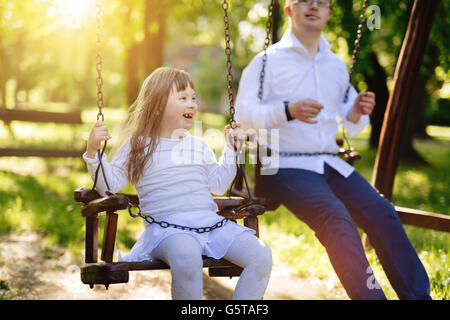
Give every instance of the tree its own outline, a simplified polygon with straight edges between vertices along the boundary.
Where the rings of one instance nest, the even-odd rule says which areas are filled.
[[[142,81],[152,72],[157,68],[163,65],[164,45],[166,41],[166,29],[167,11],[169,3],[166,1],[149,0],[145,1],[136,1],[128,0],[126,4],[128,8],[124,17],[124,27],[131,34],[124,37],[124,42],[127,48],[125,59],[126,89],[127,102],[130,106],[137,97]],[[133,21],[132,16],[137,10],[144,12],[143,19],[135,19],[138,21]]]
[[[370,4],[379,5],[382,15],[382,29],[371,32],[364,30],[363,38],[359,61],[356,69],[355,84],[360,90],[367,88],[377,93],[377,105],[371,117],[372,130],[369,146],[377,148],[379,136],[388,98],[388,82],[392,77],[395,68],[395,64],[406,29],[413,2],[402,0],[394,2],[371,0]],[[438,89],[435,79],[435,69],[439,64],[448,70],[448,54],[446,54],[445,40],[448,36],[447,28],[443,27],[449,20],[445,13],[449,6],[447,2],[441,2],[426,53],[420,75],[417,80],[415,94],[408,116],[406,129],[402,141],[401,160],[415,163],[425,163],[424,159],[413,149],[413,140],[415,136],[426,136],[425,129],[426,123],[425,110],[429,106],[432,92]],[[333,6],[333,17],[330,21],[328,31],[332,35],[339,34],[347,39],[348,44],[353,42],[359,12],[361,1],[335,0]],[[384,63],[379,63],[381,58]],[[352,49],[350,45],[350,53]]]

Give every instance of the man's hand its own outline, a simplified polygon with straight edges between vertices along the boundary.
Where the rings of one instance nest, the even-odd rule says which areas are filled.
[[[363,92],[358,95],[358,96],[355,101],[354,105],[350,111],[347,116],[347,120],[348,120],[355,123],[359,121],[360,117],[363,115],[370,115],[372,112],[374,108],[376,103],[375,100],[375,93],[371,92]]]
[[[100,120],[95,123],[90,132],[90,133],[87,144],[87,155],[90,159],[95,157],[95,153],[100,149],[102,141],[111,139],[112,138],[110,134],[109,133],[107,126],[105,125],[103,121]]]
[[[317,116],[323,108],[321,104],[311,99],[306,99],[291,103],[288,105],[289,111],[293,117],[301,121],[311,124],[317,123],[318,122],[313,120],[309,119]]]
[[[224,130],[226,142],[229,148],[236,151],[236,150],[240,150],[240,149],[244,144],[246,140],[246,135],[242,129],[241,130],[240,125],[239,123],[235,123],[235,125],[233,129],[231,129],[230,125],[225,126]]]

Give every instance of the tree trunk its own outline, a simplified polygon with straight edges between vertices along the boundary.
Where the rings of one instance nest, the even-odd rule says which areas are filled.
[[[130,105],[135,101],[139,92],[140,87],[137,74],[139,69],[138,58],[137,60],[139,49],[139,43],[133,43],[128,48],[125,60],[126,88],[127,103]]]
[[[396,67],[394,78],[394,85],[389,98],[386,114],[383,123],[380,142],[376,157],[372,179],[372,183],[389,201],[392,197],[392,193],[394,180],[399,158],[400,139],[405,127],[405,121],[408,113],[408,108],[411,104],[412,92],[414,89],[414,80],[419,73],[419,69],[423,58],[437,7],[439,1],[415,0],[408,25],[408,27]]]
[[[406,121],[404,130],[400,140],[400,161],[414,165],[428,165],[427,161],[415,150],[413,145],[415,133],[417,129],[418,118],[423,117],[425,107],[426,93],[424,89],[429,77],[421,73],[417,77],[414,86],[411,103],[409,107],[409,112],[406,116]]]
[[[164,1],[148,0],[145,3],[144,32],[145,36],[142,48],[143,69],[145,73],[144,78],[150,74],[157,68],[163,65],[163,61],[164,45],[166,33],[166,15],[167,5]]]
[[[0,108],[2,107],[6,107],[6,89],[7,73],[7,69],[6,56],[3,48],[2,33],[0,30]],[[0,16],[3,16],[3,9],[1,5],[0,8]]]
[[[135,42],[134,36],[133,35],[127,40],[125,40],[126,54],[124,63],[126,79],[125,87],[127,103],[130,106],[136,99],[140,89],[139,84],[138,72],[139,68],[139,44]],[[131,16],[132,12],[133,5],[133,1],[129,0],[125,2],[128,8],[129,8],[127,12],[124,16],[124,26],[130,26],[132,22]],[[125,33],[127,35],[132,32],[130,27],[130,31]],[[127,39],[126,35],[124,39]]]
[[[279,1],[277,0],[274,3],[273,12],[273,16],[272,35],[272,43],[275,43],[279,41],[278,30],[279,32],[280,22],[281,21],[280,8]]]
[[[6,56],[3,47],[2,42],[0,37],[0,108],[2,107],[6,107],[6,89],[7,73],[7,69]],[[1,38],[1,34],[0,32],[0,36]]]
[[[410,164],[428,165],[428,163],[414,148],[413,142],[415,137],[419,136],[423,137],[427,135],[425,131],[426,126],[425,111],[426,107],[429,102],[429,95],[426,89],[427,82],[432,78],[435,69],[439,64],[439,50],[435,45],[429,44],[427,51],[427,56],[424,60],[421,71],[418,75],[415,81],[413,90],[411,104],[406,119],[405,129],[401,138],[400,149],[400,160]]]
[[[368,90],[375,92],[376,96],[376,106],[370,118],[371,125],[370,148],[377,148],[379,143],[380,134],[386,108],[389,96],[389,91],[387,85],[387,77],[386,72],[382,66],[381,66],[375,53],[372,51],[370,55],[370,59],[372,67],[374,73],[372,77],[365,73],[365,78],[368,86]]]
[[[435,80],[435,68],[439,65],[439,61],[440,51],[438,46],[434,43],[430,43],[428,47],[426,59],[424,65],[426,69],[426,75],[428,75],[428,79],[426,84],[423,88],[427,94],[423,103],[424,108],[422,108],[420,116],[417,117],[417,122],[416,129],[414,133],[415,137],[419,138],[428,139],[431,137],[426,133],[426,128],[428,124],[428,120],[426,116],[426,108],[430,103],[431,99],[431,95],[427,89],[426,91],[426,87],[429,81]]]
[[[16,80],[16,83],[14,95],[14,108],[19,108],[20,106],[18,102],[18,94],[21,89],[22,91],[22,80],[23,76],[20,70],[20,65],[18,62],[16,66],[15,65],[14,75],[13,75]],[[15,58],[19,61],[23,61],[24,57],[25,47],[25,33],[22,31],[19,35],[16,44],[16,49],[17,55]]]

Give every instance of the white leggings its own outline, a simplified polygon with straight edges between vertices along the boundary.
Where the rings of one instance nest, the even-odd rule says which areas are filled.
[[[202,270],[203,264],[200,244],[193,236],[183,233],[179,233],[168,237],[161,242],[152,254],[154,258],[162,260],[168,264],[171,268],[172,280],[172,298],[176,300],[201,300],[203,296],[203,285]],[[223,258],[243,268],[243,271],[237,284],[233,295],[233,299],[241,300],[248,299],[256,300],[262,298],[269,281],[272,265],[272,256],[271,249],[262,241],[255,236],[247,232],[243,232],[234,240]]]

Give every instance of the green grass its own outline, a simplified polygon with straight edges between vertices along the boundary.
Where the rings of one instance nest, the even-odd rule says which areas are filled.
[[[81,205],[73,201],[73,190],[79,187],[90,187],[92,183],[82,160],[78,159],[63,159],[45,160],[37,158],[20,159],[16,158],[0,158],[0,234],[36,231],[44,235],[49,242],[64,246],[72,253],[75,261],[81,263],[83,259],[84,241],[84,224],[80,214]],[[392,199],[395,205],[446,214],[450,214],[449,205],[450,165],[450,128],[436,127],[429,127],[427,131],[437,139],[416,142],[416,147],[432,166],[413,167],[401,164],[397,172]],[[312,277],[334,281],[335,285],[339,287],[339,282],[330,264],[324,248],[316,239],[313,232],[282,205],[277,211],[268,212],[260,219],[261,236],[272,248],[277,258],[294,266],[301,277]],[[408,226],[406,230],[428,273],[431,281],[432,297],[436,299],[450,299],[450,265],[448,259],[448,249],[450,245],[450,234]],[[80,139],[91,128],[88,123],[72,131],[66,127],[40,126],[24,124],[14,127],[15,139],[12,138],[5,127],[0,127],[0,139],[7,142],[8,147],[36,146],[40,144],[49,147],[59,146],[65,148],[74,136],[80,141],[70,142],[79,147],[84,147],[84,142]],[[118,249],[128,250],[143,229],[142,221],[129,217],[127,213],[120,214],[117,242]],[[368,128],[351,141],[353,145],[364,157],[356,166],[359,172],[370,181],[375,156],[375,152],[367,147]],[[207,142],[219,152],[224,144],[216,138],[222,132],[226,117],[205,113],[198,116],[203,122],[203,131],[212,128],[216,131]],[[373,251],[367,254],[376,276],[389,298],[395,299],[396,295],[391,288]],[[108,115],[108,122],[113,136],[120,123],[123,112],[117,109],[110,109]],[[83,113],[83,120],[95,119],[95,109],[92,108]],[[253,168],[248,165],[248,176],[251,181]],[[124,191],[133,192],[132,186],[127,186]],[[103,232],[99,232],[100,242]],[[100,227],[104,224],[101,218]]]

